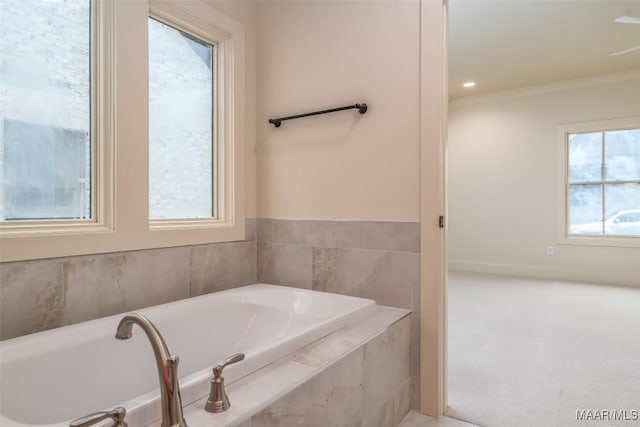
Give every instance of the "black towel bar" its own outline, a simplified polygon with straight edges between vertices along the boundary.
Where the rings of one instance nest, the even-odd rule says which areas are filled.
[[[269,123],[274,125],[276,128],[280,127],[283,121],[295,119],[317,115],[336,112],[346,110],[353,109],[357,109],[360,114],[366,113],[368,108],[367,104],[363,103],[357,103],[357,104],[341,107],[319,111],[308,113],[301,114],[278,118],[270,119],[268,121]]]

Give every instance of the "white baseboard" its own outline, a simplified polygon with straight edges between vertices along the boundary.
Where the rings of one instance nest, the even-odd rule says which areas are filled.
[[[494,274],[557,280],[572,281],[601,284],[628,286],[640,286],[640,277],[633,278],[615,277],[611,271],[593,272],[593,271],[562,269],[553,269],[522,265],[491,263],[471,261],[453,260],[449,260],[448,265],[448,270],[457,271]]]

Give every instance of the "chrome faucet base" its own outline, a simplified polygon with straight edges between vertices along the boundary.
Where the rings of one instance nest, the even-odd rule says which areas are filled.
[[[231,405],[226,394],[222,400],[215,400],[213,401],[208,399],[205,408],[206,411],[212,413],[218,413],[223,412],[229,409]]]
[[[205,411],[213,413],[218,413],[223,412],[229,409],[231,405],[224,386],[224,379],[222,376],[223,369],[228,365],[244,360],[245,356],[243,353],[238,353],[225,360],[224,362],[213,367],[213,378],[211,382],[211,389],[209,397],[205,406]]]

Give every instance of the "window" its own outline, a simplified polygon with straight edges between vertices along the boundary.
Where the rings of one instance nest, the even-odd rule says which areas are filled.
[[[0,92],[2,99],[0,108],[0,220],[83,219],[92,217],[91,66],[90,1],[56,2],[41,0],[1,0],[0,5]]]
[[[640,237],[640,120],[631,119],[620,121],[598,123],[602,126],[596,130],[595,124],[571,127],[563,132],[565,189],[563,204],[564,208],[565,236],[570,239],[574,237],[590,238],[592,242],[612,238],[609,242],[621,242],[620,238]]]
[[[244,239],[244,80],[244,27],[203,2],[174,0],[124,1],[78,0],[0,0],[0,205],[0,262],[239,240]]]
[[[163,218],[200,218],[215,217],[214,204],[214,117],[213,113],[214,87],[214,46],[206,42],[150,17],[149,22],[149,134],[150,156],[150,217],[154,219]]]

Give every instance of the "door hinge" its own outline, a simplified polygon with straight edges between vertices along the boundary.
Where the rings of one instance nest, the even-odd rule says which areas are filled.
[[[439,216],[439,222],[438,220],[439,228],[444,228],[445,223],[444,222],[444,216]]]

